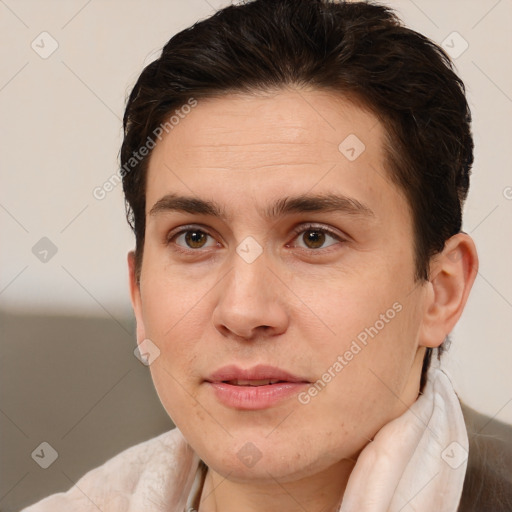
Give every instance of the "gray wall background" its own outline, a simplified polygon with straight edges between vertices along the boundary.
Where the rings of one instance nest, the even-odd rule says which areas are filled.
[[[2,121],[0,209],[0,289],[1,383],[0,426],[1,440],[0,511],[10,512],[55,491],[67,489],[86,471],[127,447],[172,427],[155,394],[146,368],[133,355],[135,339],[127,286],[126,253],[134,244],[125,219],[120,185],[99,201],[92,193],[116,172],[124,99],[142,69],[173,34],[228,3],[217,0],[67,0],[0,0],[0,117]],[[476,154],[471,192],[465,209],[464,229],[475,238],[482,265],[465,314],[456,329],[446,363],[459,394],[470,406],[498,419],[512,423],[512,340],[512,273],[510,265],[512,222],[512,178],[511,165],[512,71],[509,63],[512,44],[512,0],[390,0],[387,4],[395,8],[409,26],[448,46],[467,88],[474,119]],[[37,466],[30,453],[46,440],[60,455],[47,470]]]

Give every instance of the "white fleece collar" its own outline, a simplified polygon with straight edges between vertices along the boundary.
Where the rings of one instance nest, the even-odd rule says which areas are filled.
[[[423,393],[405,413],[383,427],[361,453],[349,478],[341,507],[339,512],[456,512],[462,492],[467,463],[468,449],[468,438],[459,400],[448,377],[439,367],[433,358]]]

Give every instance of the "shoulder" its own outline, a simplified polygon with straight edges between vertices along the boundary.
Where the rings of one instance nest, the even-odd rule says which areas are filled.
[[[106,510],[110,512],[123,512],[133,508],[148,506],[153,502],[152,510],[161,510],[157,505],[161,504],[162,510],[176,498],[186,485],[193,471],[196,457],[178,429],[174,429],[159,436],[129,448],[109,460],[102,465],[88,472],[67,492],[55,494],[23,510],[22,512],[56,512],[72,510],[79,512]]]
[[[479,413],[462,403],[461,404],[469,439],[469,452],[467,470],[461,499],[458,512],[481,512],[485,511],[502,512],[510,512],[512,508],[512,424],[511,426]]]

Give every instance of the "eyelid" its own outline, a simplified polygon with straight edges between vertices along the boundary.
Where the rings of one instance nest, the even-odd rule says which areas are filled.
[[[218,244],[217,236],[212,234],[210,229],[200,224],[191,224],[189,225],[182,225],[166,234],[165,239],[166,245],[170,244],[176,237],[181,235],[189,231],[195,231],[193,230],[204,232],[208,236],[215,239]],[[185,251],[199,252],[202,249],[188,249],[180,245],[176,244],[179,248]]]
[[[348,237],[340,233],[333,229],[323,225],[315,223],[308,223],[304,224],[301,224],[294,228],[293,232],[295,235],[294,240],[299,234],[309,230],[315,230],[320,231],[327,234],[331,236],[340,242],[344,242],[348,241]],[[319,249],[315,252],[321,251],[323,249]]]
[[[175,237],[175,236],[187,231],[195,230],[199,230],[204,231],[204,232],[209,234],[208,232],[208,228],[205,227],[200,224],[190,224],[186,225],[181,225],[178,227],[173,229],[169,232],[166,235],[166,240],[170,240]]]

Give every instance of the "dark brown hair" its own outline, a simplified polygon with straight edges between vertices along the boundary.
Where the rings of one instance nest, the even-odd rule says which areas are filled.
[[[143,70],[129,97],[124,117],[124,139],[121,150],[121,165],[128,220],[136,235],[136,261],[139,272],[142,260],[145,231],[145,178],[150,153],[143,158],[132,158],[176,109],[190,101],[235,92],[269,91],[294,86],[333,91],[357,100],[379,117],[387,133],[386,150],[388,175],[404,192],[412,213],[417,280],[428,279],[430,258],[443,249],[446,240],[461,230],[462,206],[468,192],[470,171],[473,160],[473,144],[470,127],[471,118],[462,81],[455,73],[449,58],[440,47],[422,35],[405,27],[389,8],[370,2],[332,2],[325,0],[256,0],[239,5],[228,7],[172,37],[163,49],[161,56]],[[427,350],[426,365],[431,354]]]

